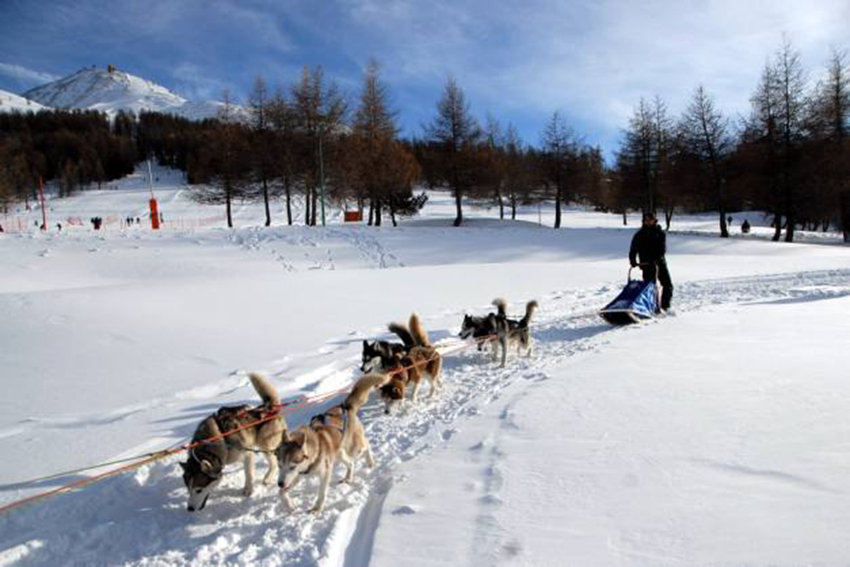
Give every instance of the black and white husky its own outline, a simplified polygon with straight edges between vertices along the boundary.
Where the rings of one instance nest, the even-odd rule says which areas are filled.
[[[516,345],[518,357],[522,349],[526,350],[527,356],[531,356],[533,347],[530,326],[533,315],[538,306],[537,301],[532,300],[527,303],[525,316],[520,320],[508,319],[506,312],[506,302],[502,299],[495,299],[494,303],[498,309],[498,313],[492,317],[496,328],[496,333],[498,337],[497,344],[502,350],[500,366],[504,368],[509,345]],[[496,350],[494,347],[494,359]]]
[[[190,512],[203,510],[212,491],[221,481],[225,466],[243,459],[245,476],[243,495],[247,497],[253,493],[254,473],[254,451],[263,453],[270,467],[264,478],[264,484],[271,484],[277,475],[277,460],[274,453],[280,445],[287,433],[286,423],[281,415],[257,424],[281,403],[278,394],[272,385],[259,375],[251,374],[248,378],[264,404],[256,409],[249,406],[223,407],[199,423],[192,440],[192,445],[198,445],[190,450],[187,462],[180,464],[183,470],[183,480],[189,495],[187,508]],[[222,437],[223,432],[239,430],[228,437]]]
[[[484,347],[486,337],[495,337],[497,333],[496,322],[497,314],[491,313],[485,316],[476,316],[465,314],[460,331],[457,335],[462,339],[472,338],[478,341],[477,347],[478,351],[482,351]],[[498,307],[501,300],[501,309],[504,310],[504,300],[497,299],[492,302],[493,305]],[[494,343],[494,357],[496,347]]]

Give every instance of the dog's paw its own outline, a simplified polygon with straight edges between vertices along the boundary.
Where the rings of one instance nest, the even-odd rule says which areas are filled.
[[[283,507],[286,512],[292,512],[294,508],[293,503],[289,495],[285,492],[281,492],[281,502]]]
[[[252,485],[247,485],[249,486],[245,486],[242,490],[242,495],[245,497],[251,497],[253,493],[253,489],[254,490]]]
[[[320,514],[323,510],[324,506],[322,505],[316,505],[311,508],[309,512],[316,515]]]

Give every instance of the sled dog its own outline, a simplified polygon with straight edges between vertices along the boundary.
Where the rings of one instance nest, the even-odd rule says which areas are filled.
[[[501,367],[505,366],[507,350],[510,345],[516,345],[518,357],[521,350],[525,349],[529,358],[532,353],[532,339],[529,326],[534,313],[538,306],[537,301],[531,301],[527,303],[525,316],[519,321],[508,318],[506,314],[506,302],[502,299],[498,299],[493,302],[498,307],[498,313],[492,317],[497,331],[498,339],[497,343],[501,350]],[[494,349],[494,360],[496,356],[496,349]]]
[[[259,423],[254,423],[266,416],[268,412],[280,404],[279,396],[273,386],[264,378],[256,374],[250,374],[250,381],[263,403],[260,407],[254,408],[248,405],[223,407],[202,421],[196,429],[191,444],[201,443],[189,451],[187,463],[180,463],[183,470],[183,480],[189,495],[187,508],[190,512],[203,510],[212,491],[220,482],[225,466],[243,459],[245,478],[243,496],[250,496],[253,491],[255,469],[254,452],[263,452],[270,467],[263,481],[266,485],[272,482],[277,473],[277,462],[273,455],[288,430],[284,418],[279,415],[273,419]],[[221,434],[239,428],[244,428],[231,435],[221,438]],[[220,437],[210,441],[204,440]]]
[[[476,340],[491,336],[495,337],[497,333],[496,324],[496,314],[491,313],[486,316],[474,316],[465,314],[460,331],[457,335],[462,339],[467,339],[471,337]],[[504,308],[504,300],[496,299],[492,304],[498,307],[501,300],[502,311]],[[478,351],[482,351],[486,341],[478,341],[477,347]],[[497,347],[494,341],[493,348],[495,354]]]
[[[277,450],[279,476],[278,483],[285,506],[291,510],[288,494],[303,476],[315,475],[320,477],[319,495],[310,512],[319,513],[324,506],[335,463],[339,459],[348,468],[342,482],[349,482],[353,476],[355,461],[364,454],[368,465],[371,469],[375,464],[363,426],[358,416],[358,411],[367,401],[371,390],[384,384],[388,378],[380,373],[363,376],[355,385],[351,393],[342,404],[312,418],[310,424],[300,427],[285,440]]]
[[[364,339],[362,347],[361,371],[367,373],[380,371],[383,366],[391,364],[393,358],[396,353],[405,354],[415,345],[414,338],[406,325],[398,323],[391,323],[388,327],[389,331],[395,334],[401,339],[403,344],[393,343],[386,341],[378,341],[370,342]]]
[[[405,356],[398,355],[383,369],[390,380],[381,387],[381,397],[385,404],[385,413],[391,413],[392,408],[404,400],[407,387],[412,385],[411,402],[416,401],[419,388],[423,377],[427,377],[430,383],[429,399],[441,386],[441,380],[442,358],[438,351],[430,344],[429,338],[417,315],[413,313],[409,321],[409,327],[415,346],[411,348]]]
[[[431,346],[418,346],[411,349],[407,356],[402,357],[397,355],[392,365],[386,370],[389,381],[380,388],[381,398],[385,405],[385,413],[390,414],[393,408],[400,404],[405,398],[406,389],[411,385],[411,401],[415,403],[423,377],[428,377],[430,388],[428,398],[431,398],[442,385],[441,379],[442,359],[438,351]]]

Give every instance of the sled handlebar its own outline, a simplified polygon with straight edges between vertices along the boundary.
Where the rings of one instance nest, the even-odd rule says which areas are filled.
[[[639,263],[633,266],[631,264],[628,271],[627,280],[628,282],[632,281],[632,272],[634,268],[639,267],[641,268],[656,265],[656,263],[654,262],[647,262],[643,263]]]

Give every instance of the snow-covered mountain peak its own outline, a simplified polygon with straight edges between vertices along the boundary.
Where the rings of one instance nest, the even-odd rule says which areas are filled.
[[[106,69],[91,67],[82,69],[68,76],[25,92],[23,96],[44,105],[64,109],[85,109],[101,111],[111,116],[122,110],[138,113],[142,111],[150,111],[174,114],[194,120],[216,117],[222,103],[215,101],[190,101],[165,87],[148,80],[120,70],[111,65]],[[242,109],[236,108],[237,114],[243,114]]]
[[[81,108],[105,111],[110,114],[122,109],[137,112],[144,110],[153,110],[162,111],[185,104],[186,99],[157,84],[111,67],[107,69],[86,68],[61,79],[27,91],[24,96],[46,105],[58,108]]]

